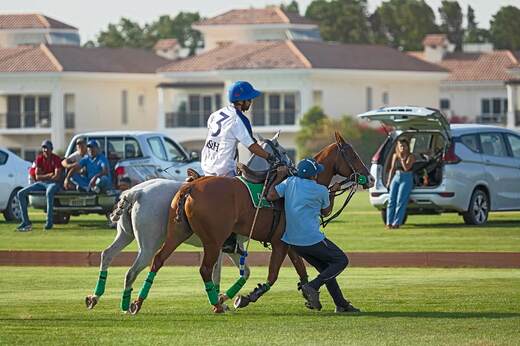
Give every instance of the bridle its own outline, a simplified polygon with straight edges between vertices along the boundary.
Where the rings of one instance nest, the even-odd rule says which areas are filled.
[[[320,216],[321,220],[321,226],[324,228],[333,220],[337,218],[343,211],[346,207],[358,189],[358,186],[366,184],[367,177],[359,173],[351,163],[347,156],[346,149],[347,146],[351,148],[350,144],[346,143],[336,143],[338,149],[337,152],[337,156],[335,162],[334,171],[337,172],[336,165],[338,161],[338,156],[341,156],[344,162],[348,165],[352,172],[350,176],[346,178],[339,182],[340,186],[342,186],[340,190],[333,192],[335,197],[339,196],[348,191],[348,194],[342,205],[340,209],[336,211],[333,215],[325,219],[324,217]],[[328,187],[330,192],[331,186]],[[360,161],[359,157],[356,158]]]

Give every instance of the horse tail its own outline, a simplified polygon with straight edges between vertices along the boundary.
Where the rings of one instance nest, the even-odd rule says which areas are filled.
[[[121,194],[120,199],[115,208],[110,215],[110,220],[114,223],[118,222],[121,217],[124,213],[130,213],[131,208],[135,202],[139,197],[141,193],[141,190],[130,189],[130,190],[125,191]]]

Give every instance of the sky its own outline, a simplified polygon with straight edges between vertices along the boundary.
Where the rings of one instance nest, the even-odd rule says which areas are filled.
[[[44,14],[79,28],[82,42],[95,39],[100,30],[105,29],[109,23],[116,23],[122,15],[142,24],[155,20],[159,15],[167,14],[174,15],[180,11],[199,11],[202,16],[210,17],[235,8],[261,7],[282,2],[287,3],[291,0],[228,0],[224,1],[214,0],[137,0],[8,0],[0,0],[0,13],[29,13],[36,12]],[[480,27],[488,28],[490,20],[500,7],[508,5],[513,5],[520,8],[520,0],[458,0],[465,13],[468,3],[475,9],[477,21]],[[368,0],[369,6],[369,12],[373,12],[384,0]],[[297,0],[302,13],[312,0]],[[436,11],[442,0],[425,0]]]

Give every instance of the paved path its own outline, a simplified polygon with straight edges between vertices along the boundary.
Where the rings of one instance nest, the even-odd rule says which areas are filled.
[[[350,261],[350,266],[355,267],[445,267],[449,268],[460,267],[505,268],[520,268],[520,253],[516,252],[384,252],[353,252],[348,254]],[[100,260],[100,252],[74,252],[52,251],[0,251],[0,266],[99,266]],[[166,261],[166,265],[193,266],[199,266],[202,256],[201,252],[176,252]],[[253,266],[268,266],[270,252],[251,252],[248,258],[248,263]],[[130,266],[136,256],[136,252],[123,252],[114,259],[112,266]],[[283,266],[291,265],[287,257]],[[227,261],[226,265],[231,265],[231,262]]]

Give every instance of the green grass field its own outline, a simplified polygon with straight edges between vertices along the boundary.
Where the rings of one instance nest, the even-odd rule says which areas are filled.
[[[439,216],[410,216],[406,226],[397,231],[388,231],[384,229],[379,212],[369,204],[367,192],[359,192],[338,220],[330,224],[325,231],[327,236],[347,251],[503,251],[520,252],[520,213],[492,213],[488,224],[483,227],[470,227],[464,225],[460,216],[456,214],[446,214]],[[14,233],[15,223],[0,222],[0,250],[56,250],[79,251],[101,251],[112,242],[116,231],[107,228],[104,216],[91,215],[79,217],[73,217],[68,225],[58,225],[50,232],[43,232],[44,215],[41,211],[33,211],[31,215],[34,227],[33,233]],[[196,249],[188,245],[181,245],[180,251],[192,251]],[[254,241],[252,250],[263,250],[263,246]],[[132,243],[126,250],[136,250],[136,244]]]
[[[338,278],[347,296],[365,312],[358,315],[334,315],[333,305],[327,293],[322,293],[323,309],[320,313],[303,308],[303,299],[295,289],[296,275],[292,269],[283,268],[279,281],[260,301],[241,311],[217,315],[212,314],[196,267],[164,268],[157,277],[149,297],[138,316],[124,315],[118,309],[121,286],[125,269],[115,268],[110,270],[106,294],[93,311],[86,310],[82,299],[93,290],[97,276],[97,268],[26,268],[3,267],[0,288],[2,303],[0,310],[0,344],[142,344],[267,345],[273,344],[324,345],[354,344],[377,345],[516,345],[520,343],[519,327],[520,323],[520,270],[480,269],[348,269]],[[267,268],[256,266],[245,289],[249,290],[258,282],[263,282]],[[237,274],[236,270],[226,267],[224,276],[228,285]],[[144,278],[142,274],[138,280],[139,286]]]

